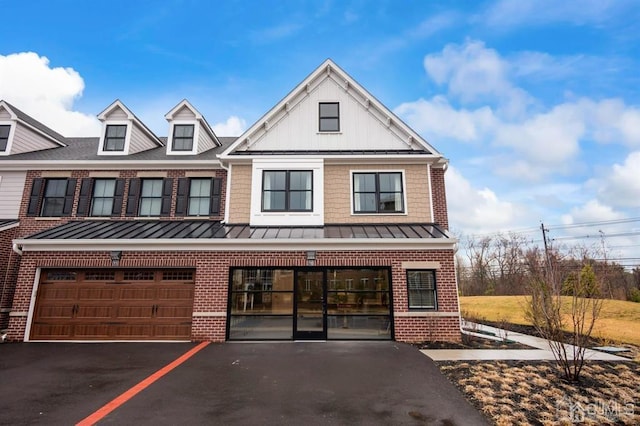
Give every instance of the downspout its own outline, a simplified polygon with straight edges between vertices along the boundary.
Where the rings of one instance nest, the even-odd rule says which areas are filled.
[[[12,245],[12,248],[14,252],[20,256],[24,255],[23,254],[23,252],[21,248],[18,244],[14,242]]]

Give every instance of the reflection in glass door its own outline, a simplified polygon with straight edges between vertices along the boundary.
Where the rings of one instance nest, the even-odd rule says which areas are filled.
[[[326,321],[325,314],[326,310],[325,299],[324,276],[323,271],[297,271],[295,281],[295,310],[294,339],[312,339],[321,340],[326,339]]]

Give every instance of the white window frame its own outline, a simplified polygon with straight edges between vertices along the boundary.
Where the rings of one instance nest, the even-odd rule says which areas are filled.
[[[200,127],[197,120],[172,120],[170,123],[168,140],[167,141],[167,155],[194,155],[198,153],[198,143],[200,131]],[[193,125],[194,129],[192,149],[190,151],[180,150],[173,150],[173,145],[174,129],[175,125]]]
[[[131,138],[133,123],[129,120],[111,120],[103,122],[103,123],[98,152],[98,155],[128,155],[130,147]],[[104,150],[104,145],[106,137],[107,126],[111,126],[112,125],[125,125],[126,127],[125,139],[124,148],[122,151],[114,151]]]
[[[350,190],[349,196],[350,198],[350,210],[351,216],[361,217],[366,216],[407,216],[409,213],[409,208],[407,202],[407,189],[406,174],[404,169],[352,169],[349,176],[350,184],[349,182]],[[363,213],[355,212],[354,197],[354,186],[353,188],[354,174],[359,174],[360,173],[401,173],[402,185],[402,196],[403,200],[404,212],[399,212],[379,213],[373,212]]]
[[[259,159],[253,160],[252,171],[250,226],[324,226],[324,161],[320,159],[311,159],[305,160],[285,158],[278,159]],[[276,171],[291,170],[312,170],[312,180],[313,184],[312,193],[312,211],[262,211],[262,186],[263,171]]]
[[[15,135],[16,125],[15,121],[0,121],[0,125],[6,125],[10,126],[6,149],[4,151],[0,151],[0,155],[6,156],[10,154],[12,148],[14,136]]]

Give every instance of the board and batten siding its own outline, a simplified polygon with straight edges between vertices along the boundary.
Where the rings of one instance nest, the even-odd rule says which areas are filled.
[[[20,153],[37,151],[59,147],[59,145],[46,139],[42,136],[19,124],[15,127],[15,131],[11,151],[12,154],[18,154]]]
[[[428,169],[426,165],[407,164],[401,165],[394,165],[325,165],[324,172],[324,216],[326,224],[337,223],[405,223],[428,222],[432,221],[428,174]],[[351,172],[356,170],[379,171],[391,170],[396,171],[404,171],[404,183],[406,204],[405,209],[406,214],[352,214],[351,209],[352,198],[351,179]]]
[[[328,78],[310,92],[305,98],[289,111],[288,115],[276,123],[258,140],[247,150],[284,150],[288,151],[307,150],[392,150],[410,149],[407,143],[391,132],[387,126],[375,117],[332,79]],[[325,132],[319,132],[319,102],[339,102],[340,132],[331,133]]]
[[[3,172],[0,176],[0,201],[0,218],[5,219],[18,219],[20,206],[23,197],[23,193],[26,179],[26,172]]]

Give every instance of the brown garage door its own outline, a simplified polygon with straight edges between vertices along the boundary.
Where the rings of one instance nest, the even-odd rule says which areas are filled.
[[[194,289],[194,270],[42,270],[30,336],[32,340],[190,340]]]

